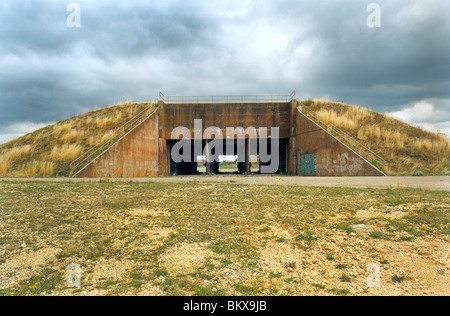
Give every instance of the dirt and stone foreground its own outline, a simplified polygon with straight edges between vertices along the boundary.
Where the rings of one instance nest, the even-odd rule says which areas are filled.
[[[227,183],[112,183],[68,183],[0,182],[0,295],[358,295],[450,295],[449,198],[446,192],[397,187],[388,189],[326,188],[279,185],[241,184],[231,181]]]

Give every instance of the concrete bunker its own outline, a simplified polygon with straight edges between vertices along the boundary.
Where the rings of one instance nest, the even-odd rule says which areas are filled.
[[[140,178],[175,175],[185,175],[233,173],[246,175],[255,174],[278,174],[296,176],[384,176],[382,172],[350,146],[343,143],[299,110],[297,101],[291,95],[285,100],[271,96],[252,101],[244,99],[238,100],[228,97],[220,99],[214,97],[209,101],[196,97],[190,98],[180,97],[175,100],[164,96],[159,100],[157,111],[129,133],[81,169],[75,173],[75,177],[114,178]],[[220,156],[236,156],[237,160],[230,173],[224,169]],[[271,161],[267,161],[267,156],[279,158],[275,164]],[[174,147],[176,153],[188,159],[181,161],[174,154]],[[245,132],[240,134],[236,131]]]

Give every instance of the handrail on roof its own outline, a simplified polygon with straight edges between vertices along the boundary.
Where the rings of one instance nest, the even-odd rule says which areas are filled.
[[[159,93],[159,101],[162,101],[166,103],[233,103],[256,102],[289,102],[295,99],[296,95],[295,89],[294,91],[287,95],[253,95],[219,96],[167,96],[160,92]]]

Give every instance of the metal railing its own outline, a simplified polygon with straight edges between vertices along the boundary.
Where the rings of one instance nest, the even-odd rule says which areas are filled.
[[[298,101],[300,106],[298,108],[300,112],[310,119],[316,124],[323,129],[335,137],[369,162],[377,167],[381,167],[385,165],[386,161],[381,157],[363,145],[343,131],[332,124],[323,122],[318,116],[315,112],[310,109],[305,105],[302,102]]]
[[[295,99],[296,95],[295,90],[293,92],[287,95],[253,95],[231,96],[167,96],[160,92],[159,95],[159,100],[165,103],[188,103],[192,104],[203,103],[239,103],[262,102],[289,102]]]
[[[76,176],[82,169],[90,163],[96,158],[103,153],[119,140],[133,130],[148,118],[156,112],[157,108],[156,104],[151,104],[151,105],[139,113],[130,120],[114,131],[114,132],[106,141],[102,141],[98,143],[75,160],[70,164],[70,167],[72,172],[72,176]]]

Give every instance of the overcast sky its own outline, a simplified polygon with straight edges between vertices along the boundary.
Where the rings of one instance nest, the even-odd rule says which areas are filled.
[[[158,97],[159,90],[168,95],[208,95],[287,94],[296,89],[298,98],[324,98],[365,106],[380,112],[387,112],[410,123],[450,134],[450,0],[389,0],[383,1],[343,0],[339,1],[327,0],[304,1],[300,0],[178,0],[89,1],[39,0],[0,0],[0,143],[51,123],[107,105],[127,100],[150,101]],[[69,3],[77,4],[80,10],[67,11]],[[379,10],[368,11],[369,3],[377,3]]]

